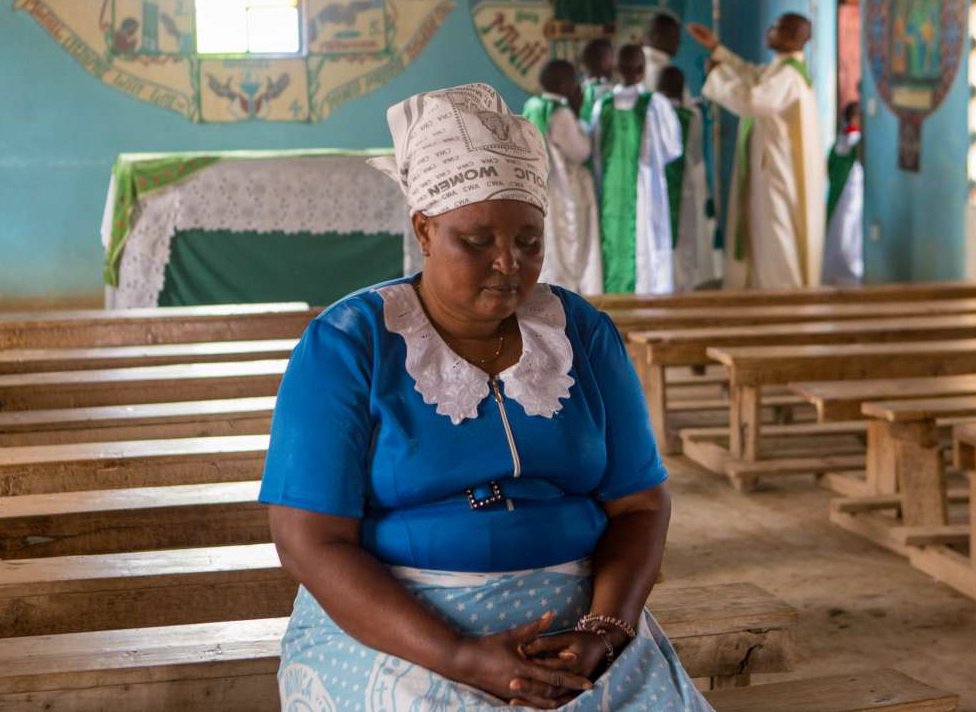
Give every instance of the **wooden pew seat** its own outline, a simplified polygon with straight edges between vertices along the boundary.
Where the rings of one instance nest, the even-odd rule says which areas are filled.
[[[865,402],[923,399],[976,395],[976,375],[956,375],[915,378],[897,378],[844,381],[796,382],[790,384],[790,389],[816,406],[820,422],[862,418],[861,407]]]
[[[192,438],[0,448],[0,497],[33,494],[217,482],[252,480],[260,478],[269,438],[266,434],[205,438]]]
[[[272,395],[250,398],[88,407],[45,410],[0,412],[0,447],[5,447],[154,439],[187,438],[268,433],[275,400]]]
[[[0,704],[40,706],[71,698],[73,712],[112,708],[144,711],[278,709],[276,679],[280,641],[288,621],[284,618],[261,619],[0,639]],[[787,671],[792,653],[792,632],[796,623],[797,611],[750,583],[700,587],[680,587],[664,584],[656,588],[649,603],[656,617],[669,636],[686,669],[694,678]]]
[[[9,559],[113,553],[127,551],[265,543],[271,541],[266,507],[256,501],[260,485],[258,481],[233,482],[134,488],[0,497],[0,559]]]
[[[16,349],[0,350],[0,374],[29,373],[56,371],[69,371],[196,363],[264,360],[288,358],[296,343],[297,339],[269,339],[246,341],[231,341],[80,348]]]
[[[914,710],[921,712],[951,712],[957,709],[958,696],[926,685],[894,670],[887,669],[876,671],[772,683],[749,687],[709,691],[706,696],[717,712],[855,712],[866,712],[870,710],[889,710],[903,712]]]
[[[118,310],[87,310],[56,312],[47,311],[0,314],[0,349],[14,349],[63,348],[213,341],[231,341],[280,338],[297,338],[320,310],[301,302],[262,304],[216,305]]]
[[[222,399],[276,395],[281,377],[287,365],[287,359],[257,361],[206,363],[76,371],[0,375],[0,411],[43,410],[114,405]]]

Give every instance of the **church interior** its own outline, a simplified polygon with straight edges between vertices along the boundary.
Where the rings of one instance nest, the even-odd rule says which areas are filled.
[[[820,712],[976,709],[976,0],[14,0],[0,5],[0,76],[9,90],[0,120],[0,710],[463,710],[516,709]],[[559,602],[545,587],[562,575],[588,600]],[[520,610],[522,581],[543,599]]]

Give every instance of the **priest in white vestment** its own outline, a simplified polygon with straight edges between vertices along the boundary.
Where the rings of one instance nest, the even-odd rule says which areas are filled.
[[[823,272],[823,284],[830,286],[856,286],[862,283],[864,270],[863,241],[864,170],[860,159],[861,140],[859,103],[854,102],[845,107],[844,113],[845,125],[832,150],[828,160],[827,235],[825,245]]]
[[[785,288],[817,286],[821,283],[825,222],[825,161],[813,87],[802,51],[812,34],[811,23],[803,16],[790,13],[781,16],[767,34],[767,46],[778,53],[773,62],[763,66],[751,65],[718,43],[717,37],[705,26],[691,23],[688,28],[692,36],[712,52],[712,67],[702,94],[741,118],[728,210],[725,287]]]

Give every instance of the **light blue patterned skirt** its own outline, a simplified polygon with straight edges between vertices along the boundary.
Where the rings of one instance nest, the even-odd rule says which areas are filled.
[[[348,710],[362,712],[479,712],[508,706],[505,702],[473,688],[450,681],[422,667],[362,645],[339,629],[304,587],[300,588],[282,646],[282,661],[278,676],[282,708],[287,712],[328,712]],[[589,607],[592,586],[585,561],[543,569],[501,574],[473,574],[394,568],[393,573],[419,598],[467,634],[492,634],[535,620],[548,610],[556,612],[552,632],[571,629]],[[667,638],[649,612],[645,611],[637,636],[592,688],[561,709],[576,712],[615,712],[627,710],[706,712],[711,709],[686,674]]]

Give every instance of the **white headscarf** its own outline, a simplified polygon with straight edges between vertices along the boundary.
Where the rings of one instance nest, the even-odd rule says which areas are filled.
[[[419,94],[389,108],[387,117],[393,139],[395,156],[372,159],[368,162],[398,182],[407,198],[412,213],[421,212],[429,216],[436,216],[463,206],[488,200],[509,199],[527,202],[547,212],[547,182],[549,161],[544,140],[538,130],[524,118],[514,115],[493,87],[479,83]]]

